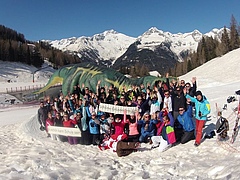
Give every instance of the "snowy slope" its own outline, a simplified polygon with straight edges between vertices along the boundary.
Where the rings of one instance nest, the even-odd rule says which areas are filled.
[[[227,84],[236,82],[240,80],[240,70],[239,72],[240,66],[240,48],[235,50],[234,50],[220,57],[215,58],[199,67],[180,77],[180,79],[184,79],[188,81],[193,77],[197,77],[198,81],[198,85],[201,87],[210,87],[214,86]]]

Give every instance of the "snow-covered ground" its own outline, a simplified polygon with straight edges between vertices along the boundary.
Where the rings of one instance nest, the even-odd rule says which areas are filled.
[[[39,130],[36,115],[38,107],[34,106],[9,105],[8,108],[0,108],[0,156],[1,160],[0,167],[0,179],[96,179],[119,179],[117,180],[128,179],[134,180],[143,179],[237,179],[240,177],[240,136],[238,136],[234,144],[227,142],[218,142],[215,137],[211,139],[207,139],[198,147],[194,147],[194,140],[184,145],[180,144],[160,154],[157,149],[150,150],[150,144],[142,144],[140,150],[126,157],[119,157],[114,153],[109,150],[101,151],[96,147],[92,146],[74,145],[70,145],[66,142],[62,142],[54,141],[46,137],[46,134]],[[208,132],[215,128],[216,117],[215,102],[220,106],[227,104],[226,100],[228,96],[234,95],[235,91],[240,89],[240,49],[237,49],[220,58],[217,58],[207,63],[187,74],[178,78],[190,81],[192,77],[196,76],[199,90],[201,90],[210,102],[212,110],[207,123],[204,130]],[[236,107],[238,102],[228,103],[228,109],[223,112],[223,116],[229,117],[230,129],[228,133],[231,136],[236,115],[232,115],[232,108]],[[28,80],[26,76],[24,80],[28,82],[32,86],[31,75]],[[20,81],[7,84],[20,86]],[[1,88],[6,85],[5,80],[1,79]],[[9,72],[14,73],[20,78],[17,71]],[[0,67],[0,76],[4,75]],[[40,83],[46,83],[46,80]]]

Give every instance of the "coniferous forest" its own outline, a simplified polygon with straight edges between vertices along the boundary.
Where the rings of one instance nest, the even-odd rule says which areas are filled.
[[[52,63],[54,68],[57,68],[68,64],[77,63],[81,62],[79,58],[77,56],[68,54],[50,46],[48,43],[39,41],[40,42],[32,42],[25,39],[24,35],[2,25],[0,25],[0,60],[7,61],[26,63],[26,64],[36,66],[34,67],[40,68],[44,62],[44,60],[47,60]]]
[[[76,55],[65,52],[52,47],[46,42],[39,41],[37,42],[32,42],[25,39],[24,35],[2,25],[0,25],[0,60],[6,61],[19,62],[34,66],[40,68],[44,62],[44,60],[48,60],[56,69],[62,66],[81,62],[81,59]],[[231,51],[240,47],[240,40],[239,35],[240,31],[240,27],[237,22],[233,15],[232,16],[230,22],[230,28],[224,27],[224,31],[220,40],[211,37],[203,36],[202,40],[199,42],[198,47],[196,52],[189,53],[183,62],[177,62],[173,68],[169,69],[169,74],[176,77],[182,75],[207,62],[212,59],[223,55]],[[123,73],[129,73],[132,77],[148,75],[148,70],[145,66],[138,63],[130,68],[129,72],[124,72],[124,70],[119,70]]]
[[[197,51],[189,54],[185,59],[184,62],[180,62],[175,65],[170,71],[170,74],[174,76],[179,76],[185,74],[190,71],[203,64],[214,58],[221,56],[231,51],[240,47],[240,39],[239,35],[240,31],[240,27],[237,22],[233,15],[232,14],[229,31],[228,32],[226,27],[224,27],[224,31],[220,40],[214,39],[211,37],[206,37],[204,36],[198,45]]]

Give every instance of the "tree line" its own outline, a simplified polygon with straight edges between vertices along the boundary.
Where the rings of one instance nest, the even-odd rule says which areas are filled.
[[[52,63],[54,68],[56,68],[69,64],[81,62],[79,57],[73,54],[70,54],[66,52],[62,52],[62,51],[52,47],[46,42],[32,42],[25,39],[24,35],[2,25],[0,25],[0,60],[14,62],[19,62],[34,66],[38,68],[40,68],[44,62],[45,59]]]
[[[221,56],[231,51],[240,47],[240,40],[239,36],[240,30],[240,26],[238,25],[236,20],[234,16],[232,14],[231,18],[230,27],[228,30],[225,26],[224,30],[220,39],[215,38],[211,37],[203,36],[201,40],[198,44],[197,51],[195,52],[189,53],[187,57],[185,58],[183,62],[178,62],[174,67],[170,69],[170,74],[177,77],[181,75],[185,74],[190,71],[214,58]]]

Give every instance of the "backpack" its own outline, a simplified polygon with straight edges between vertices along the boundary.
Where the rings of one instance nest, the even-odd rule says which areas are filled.
[[[220,136],[221,134],[222,133],[225,131],[228,131],[229,129],[229,124],[227,119],[221,116],[220,117],[217,121],[216,124],[216,131]]]

